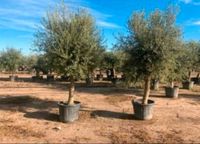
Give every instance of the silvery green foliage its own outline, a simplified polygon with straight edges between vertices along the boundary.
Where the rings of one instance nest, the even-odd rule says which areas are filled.
[[[95,64],[94,54],[101,46],[102,41],[95,25],[95,22],[91,16],[87,12],[83,10],[79,10],[75,12],[68,11],[64,4],[57,7],[57,8],[52,11],[48,12],[46,17],[43,18],[42,22],[42,26],[36,34],[35,37],[35,44],[39,50],[43,52],[50,57],[53,61],[53,66],[56,71],[63,74],[67,74],[73,77],[79,77],[83,75],[87,72],[88,66],[91,66]]]
[[[124,68],[127,75],[125,76],[130,76],[134,79],[139,80],[137,79],[142,79],[147,76],[159,75],[163,73],[166,69],[170,68],[169,62],[174,61],[174,57],[178,51],[177,49],[181,42],[181,37],[180,30],[175,24],[176,15],[175,14],[174,9],[170,8],[164,12],[159,10],[154,11],[147,17],[144,12],[137,12],[133,14],[130,18],[128,22],[128,35],[120,37],[120,41],[118,45],[122,50],[124,50],[127,55],[125,64]]]
[[[13,75],[15,73],[21,62],[22,55],[20,51],[14,48],[6,48],[6,50],[2,52],[0,58],[0,62],[4,70],[9,71],[7,72],[12,72]]]
[[[185,54],[183,58],[184,58],[185,66],[188,70],[189,71],[196,70],[194,71],[199,71],[200,61],[200,42],[190,41],[184,44],[185,48],[184,46],[185,50]]]

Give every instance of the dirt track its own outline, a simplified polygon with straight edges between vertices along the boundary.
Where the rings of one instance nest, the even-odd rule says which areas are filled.
[[[77,87],[76,100],[81,101],[82,105],[80,113],[80,119],[73,123],[66,124],[58,122],[58,113],[57,102],[67,99],[67,95],[65,86],[61,84],[35,83],[27,82],[16,82],[0,81],[0,141],[5,143],[12,142],[18,143],[21,142],[45,142],[50,143],[69,142],[110,143],[121,143],[146,142],[153,143],[157,142],[162,143],[183,143],[200,142],[200,87],[195,87],[194,93],[186,90],[180,90],[180,98],[176,100],[164,97],[164,93],[163,89],[158,92],[153,91],[151,99],[156,100],[156,105],[154,111],[154,118],[149,121],[141,121],[133,119],[133,111],[131,103],[131,99],[137,95],[141,94],[142,90],[125,90],[112,87]]]

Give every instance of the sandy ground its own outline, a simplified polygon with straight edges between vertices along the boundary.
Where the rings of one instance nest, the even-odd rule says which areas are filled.
[[[135,97],[139,98],[143,90],[135,89],[121,89],[102,84],[92,87],[78,86],[76,90],[76,100],[80,100],[82,104],[80,112],[80,118],[76,122],[70,123],[61,123],[58,119],[58,111],[57,102],[62,101],[67,99],[67,87],[62,83],[49,83],[25,82],[22,80],[19,82],[8,82],[10,81],[0,80],[0,143],[73,143],[156,143],[200,143],[200,87],[196,86],[193,91],[184,90],[180,90],[179,99],[165,98],[163,89],[151,92],[151,99],[155,100],[156,104],[154,110],[154,116],[152,120],[148,121],[142,121],[134,119],[131,99]]]

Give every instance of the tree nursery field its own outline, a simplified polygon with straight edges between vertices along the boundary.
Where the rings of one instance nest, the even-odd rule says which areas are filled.
[[[146,121],[137,120],[133,114],[133,108],[131,102],[132,99],[139,98],[143,91],[144,90],[134,88],[124,89],[113,86],[110,82],[95,82],[93,86],[86,86],[82,83],[78,83],[77,86],[75,95],[77,100],[81,101],[82,103],[79,113],[79,119],[72,123],[61,123],[58,117],[59,114],[57,106],[58,101],[64,100],[67,95],[68,97],[68,91],[66,94],[66,82],[32,82],[26,79],[31,77],[28,75],[23,75],[26,80],[21,80],[14,82],[6,81],[4,75],[4,79],[0,81],[0,138],[2,143],[21,143],[28,142],[35,143],[39,142],[46,143],[125,143],[139,142],[148,143],[192,143],[199,142],[200,138],[200,117],[199,113],[200,105],[200,86],[195,85],[192,91],[180,89],[179,98],[175,99],[167,98],[164,93],[164,90],[161,85],[160,91],[151,91],[150,98],[156,101],[153,119]]]
[[[20,0],[16,3],[12,0],[0,0],[0,7],[1,14],[0,21],[0,143],[200,143],[200,52],[199,29],[193,29],[192,26],[199,27],[200,21],[193,19],[192,14],[197,18],[198,12],[194,12],[200,4],[195,0],[170,0],[164,5],[157,7],[157,2],[149,1],[145,9],[141,4],[146,1],[135,3],[135,8],[130,6],[135,2],[129,1],[105,1],[106,7],[116,14],[102,13],[107,8],[103,6],[101,12],[85,5],[92,3],[96,9],[102,1],[77,0],[76,2],[71,0],[50,0],[46,1]],[[186,8],[191,16],[185,21],[179,19],[189,15],[181,11]],[[122,3],[126,9],[112,9],[116,3],[119,7]],[[195,6],[190,10],[184,5]],[[83,1],[84,5],[77,5]],[[191,32],[189,36],[188,29]]]

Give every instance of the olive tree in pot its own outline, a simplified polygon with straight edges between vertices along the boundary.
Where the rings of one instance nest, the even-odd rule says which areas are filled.
[[[35,44],[39,50],[43,52],[50,57],[53,57],[55,62],[54,68],[58,74],[67,74],[70,80],[69,89],[69,96],[67,101],[61,102],[58,103],[59,109],[59,115],[60,121],[65,122],[71,122],[78,119],[78,115],[80,107],[80,102],[75,101],[75,79],[82,77],[80,76],[85,76],[87,71],[88,65],[91,61],[93,54],[94,50],[100,45],[101,41],[99,32],[96,27],[93,19],[90,14],[89,14],[84,10],[73,11],[69,11],[63,3],[52,11],[48,12],[46,17],[44,17],[42,23],[43,27],[36,33],[35,38]]]
[[[12,74],[9,77],[10,81],[15,81],[18,76],[15,75],[16,72],[19,66],[21,61],[22,55],[20,51],[21,50],[18,50],[14,48],[7,48],[6,51],[2,52],[1,57],[0,59],[3,66],[5,70],[9,72],[10,73]]]
[[[174,81],[178,80],[177,79],[177,77],[175,77],[180,75],[177,74],[176,76],[176,73],[174,73],[170,72],[170,74],[169,72],[167,77],[166,75],[167,82],[168,80],[169,85],[165,87],[165,93],[166,97],[174,98],[178,98],[179,90],[179,86],[178,85],[174,85]]]
[[[166,12],[164,12],[157,10],[153,12],[147,19],[144,12],[134,13],[131,17],[128,22],[129,33],[127,36],[121,37],[119,43],[118,47],[123,49],[127,54],[127,58],[125,64],[125,69],[128,70],[127,73],[135,75],[136,79],[144,79],[144,94],[142,99],[132,101],[133,107],[134,107],[135,117],[139,119],[146,120],[152,119],[153,115],[153,111],[154,101],[149,99],[150,91],[151,79],[153,75],[160,73],[165,69],[166,65],[171,54],[170,51],[172,51],[174,47],[173,46],[179,39],[180,35],[179,30],[175,25],[175,18],[176,16],[172,8],[168,8]]]
[[[199,59],[200,43],[198,42],[191,41],[184,44],[185,48],[184,46],[185,50],[185,54],[183,58],[184,62],[184,63],[183,67],[184,66],[186,70],[184,70],[188,73],[185,79],[182,83],[183,88],[186,89],[191,90],[193,87],[194,83],[195,82],[191,80],[192,76],[192,72],[195,71],[199,71],[199,67],[200,65],[199,61],[200,57]]]
[[[103,59],[103,65],[104,67],[107,71],[107,77],[109,81],[110,79],[113,84],[117,84],[116,83],[118,79],[117,78],[117,74],[115,73],[121,71],[121,67],[123,63],[123,57],[124,59],[123,55],[124,56],[122,51],[121,50],[117,50],[117,48],[115,51],[115,47],[118,45],[114,46],[114,51],[110,52],[106,51],[108,52],[105,52]]]
[[[119,60],[119,59],[114,52],[105,52],[104,57],[104,65],[107,71],[107,76],[108,80],[110,80],[114,83],[115,83],[116,73],[116,68],[118,64]]]
[[[105,50],[102,43],[99,42],[99,46],[96,46],[93,51],[93,55],[92,53],[90,61],[88,64],[87,69],[86,80],[86,84],[90,86],[91,85],[92,85],[94,80],[95,74],[95,69],[100,68],[101,66],[101,62],[103,55],[105,51]]]
[[[184,66],[185,63],[184,62],[183,58],[185,54],[185,51],[182,43],[180,41],[179,43],[177,42],[176,46],[172,52],[173,52],[170,59],[165,68],[163,77],[165,81],[167,81],[169,85],[165,87],[165,93],[167,97],[174,98],[178,98],[179,90],[179,86],[174,84],[175,82],[179,82],[183,80],[186,74],[185,72],[186,70]]]

